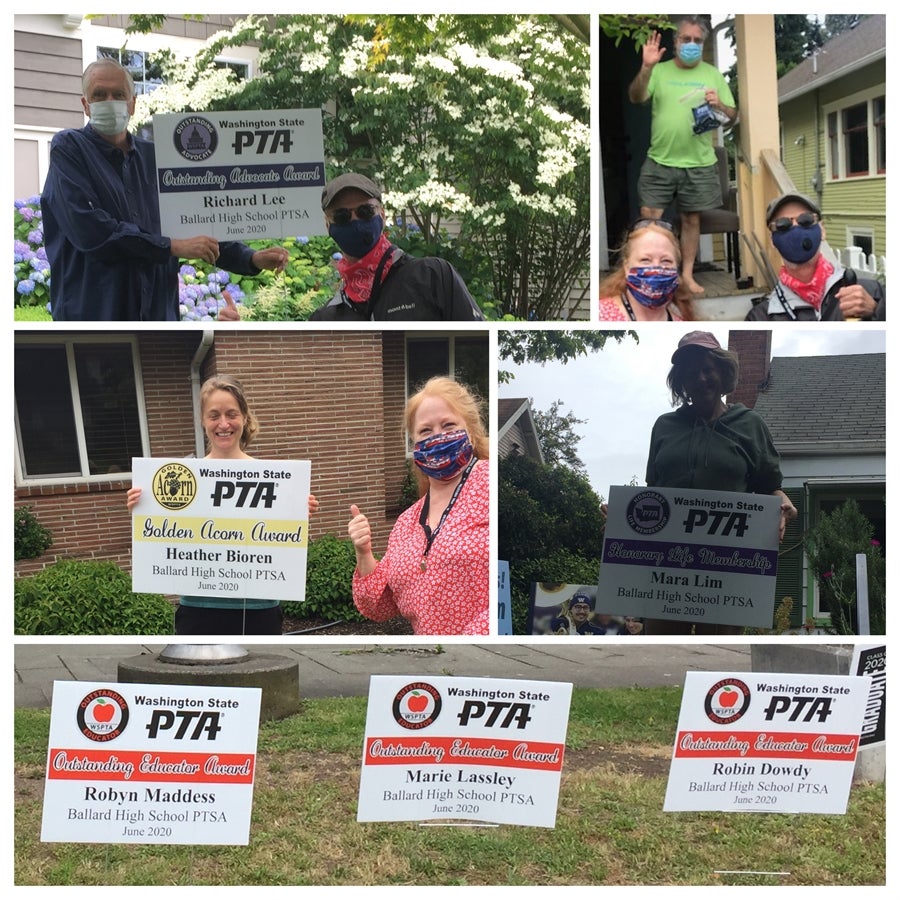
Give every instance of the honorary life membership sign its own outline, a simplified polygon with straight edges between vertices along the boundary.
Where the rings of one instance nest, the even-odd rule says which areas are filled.
[[[607,612],[663,619],[772,628],[781,501],[776,496],[727,492],[612,486],[601,561],[597,603]]]
[[[310,461],[281,461],[138,458],[132,460],[133,484],[143,489],[141,498],[132,511],[133,590],[187,595],[300,601],[304,599],[308,538],[308,502],[311,467]]]
[[[153,119],[162,233],[177,238],[207,235],[220,240],[246,240],[326,233],[321,208],[321,190],[325,183],[321,111],[317,109],[186,113],[155,115]]]
[[[849,676],[821,676],[817,675],[687,672],[664,807],[665,811],[723,811],[845,814],[868,689],[868,679]]]
[[[41,837],[42,841],[168,844],[248,844],[256,757],[261,689],[54,681]]]
[[[554,828],[572,685],[568,683],[478,678],[371,676],[357,821],[467,820]]]

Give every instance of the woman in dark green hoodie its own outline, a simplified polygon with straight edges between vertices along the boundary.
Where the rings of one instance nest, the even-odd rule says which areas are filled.
[[[646,479],[649,486],[771,494],[781,497],[781,537],[786,523],[797,515],[797,510],[781,488],[782,479],[778,455],[767,427],[759,415],[742,404],[726,405],[722,397],[734,390],[738,381],[739,370],[737,356],[723,349],[713,334],[694,330],[683,337],[672,357],[672,365],[667,382],[677,409],[658,418],[652,429]],[[648,634],[691,634],[692,622],[649,619],[646,624]],[[744,628],[727,625],[698,625],[696,633],[719,634],[740,634]]]

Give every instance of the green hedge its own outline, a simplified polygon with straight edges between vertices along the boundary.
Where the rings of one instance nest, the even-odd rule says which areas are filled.
[[[162,595],[132,593],[131,576],[111,561],[62,560],[34,575],[16,579],[14,591],[14,628],[17,635],[169,635],[173,633],[174,608]]]

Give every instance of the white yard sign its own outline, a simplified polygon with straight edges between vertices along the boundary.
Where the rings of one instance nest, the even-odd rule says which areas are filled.
[[[162,233],[179,239],[204,234],[222,240],[279,239],[292,236],[326,234],[321,207],[321,192],[325,182],[321,109],[185,113],[155,115],[153,120]]]
[[[54,685],[41,835],[43,841],[168,844],[248,844],[261,696],[261,689],[55,681]]]
[[[358,811],[358,821],[467,820],[554,828],[572,687],[571,683],[479,678],[372,676],[370,683]]]
[[[133,484],[143,489],[141,498],[132,511],[133,564],[133,590],[199,596],[304,601],[308,536],[308,503],[311,467],[310,461],[282,461],[136,458],[132,460]]]
[[[611,490],[601,562],[597,603],[604,612],[682,621],[772,628],[773,620],[781,500],[774,496],[715,491],[700,491],[652,487],[640,488],[613,486]]]
[[[869,682],[859,677],[821,675],[687,672],[664,807],[665,811],[715,811],[844,814],[846,810]]]

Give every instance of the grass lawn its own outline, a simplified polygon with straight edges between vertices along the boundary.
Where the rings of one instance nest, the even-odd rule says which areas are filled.
[[[14,306],[14,320],[17,322],[48,322],[52,321],[52,317],[44,306],[23,307]]]
[[[661,812],[681,691],[677,688],[574,691],[556,827],[424,827],[415,823],[356,823],[356,811],[366,698],[307,700],[300,715],[261,727],[250,844],[246,847],[41,843],[39,838],[50,710],[15,710],[15,884],[25,885],[873,885],[885,883],[885,785],[854,784],[846,816]],[[724,870],[790,873],[785,875],[717,875]]]

